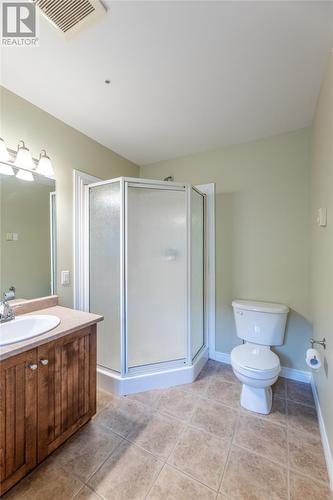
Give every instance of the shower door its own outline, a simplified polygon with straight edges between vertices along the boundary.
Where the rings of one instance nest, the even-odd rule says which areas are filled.
[[[149,365],[182,360],[186,361],[187,351],[187,204],[185,187],[134,183],[128,182],[125,189],[126,209],[125,238],[126,246],[126,257],[125,272],[126,276],[127,362],[129,370]]]
[[[89,310],[104,316],[104,320],[98,326],[97,357],[99,365],[118,372],[122,372],[121,353],[122,313],[122,295],[123,283],[121,270],[122,240],[121,220],[122,206],[121,193],[122,184],[120,180],[115,182],[103,182],[89,186]]]

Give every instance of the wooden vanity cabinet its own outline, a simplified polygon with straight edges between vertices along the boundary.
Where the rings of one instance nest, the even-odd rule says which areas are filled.
[[[37,463],[36,439],[37,435],[37,369],[37,350],[34,349],[15,356],[4,361],[0,362],[0,493],[2,494],[28,473]]]
[[[96,325],[92,325],[23,353],[19,354],[0,362],[0,493],[3,494],[50,454],[92,417],[96,410]]]
[[[40,346],[38,350],[39,367],[38,372],[38,461],[42,460],[92,417],[96,411],[96,345],[95,334],[91,333],[92,327],[88,327],[54,342]]]

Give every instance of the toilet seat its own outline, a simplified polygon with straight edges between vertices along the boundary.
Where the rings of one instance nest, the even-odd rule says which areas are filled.
[[[255,379],[271,379],[277,376],[280,371],[280,362],[279,357],[266,346],[260,346],[250,343],[246,343],[236,347],[231,351],[231,363],[234,369],[244,376]]]

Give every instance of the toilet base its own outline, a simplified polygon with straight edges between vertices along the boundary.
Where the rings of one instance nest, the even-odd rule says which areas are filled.
[[[240,402],[242,407],[250,411],[263,414],[269,414],[271,410],[272,406],[272,390],[270,386],[263,388],[259,388],[247,385],[243,383],[241,394]]]

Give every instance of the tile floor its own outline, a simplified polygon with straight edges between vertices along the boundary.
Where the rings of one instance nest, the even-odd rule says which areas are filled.
[[[247,412],[239,406],[240,385],[228,365],[209,361],[197,380],[192,384],[160,391],[152,391],[126,397],[115,397],[99,391],[97,416],[91,422],[6,495],[4,499],[45,500],[96,500],[101,498],[113,500],[134,500],[139,499],[162,500],[325,500],[332,499],[328,484],[328,480],[311,389],[309,385],[280,378],[274,388],[273,412],[266,417]]]

